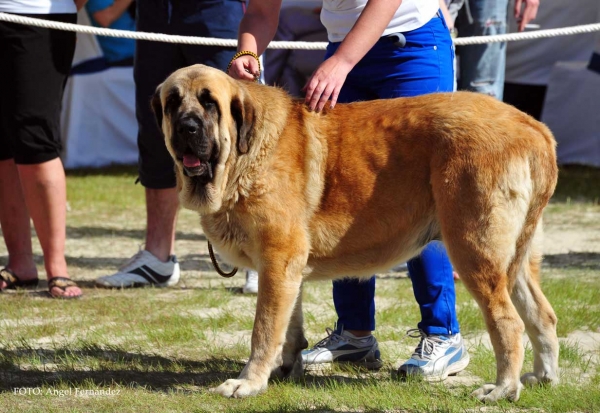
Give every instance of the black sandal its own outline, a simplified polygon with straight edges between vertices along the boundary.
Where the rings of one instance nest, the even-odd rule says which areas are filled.
[[[0,269],[0,280],[6,282],[6,287],[0,290],[1,291],[7,289],[16,290],[17,288],[30,289],[34,289],[38,286],[39,280],[38,278],[27,280],[22,280],[12,271],[7,268]]]
[[[51,291],[53,288],[57,288],[65,292],[68,287],[78,286],[74,281],[69,278],[63,277],[52,277],[48,282],[48,292],[52,298],[63,299],[75,299],[79,298],[83,295],[81,294],[75,296],[57,295],[53,295]]]

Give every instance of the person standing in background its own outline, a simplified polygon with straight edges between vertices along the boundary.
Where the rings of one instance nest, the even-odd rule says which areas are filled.
[[[42,249],[50,296],[56,298],[76,298],[82,295],[81,289],[69,278],[65,254],[66,228],[66,178],[61,160],[60,113],[64,85],[71,67],[77,37],[74,32],[60,31],[0,21],[0,144],[0,223],[8,252],[8,263],[0,272],[0,290],[37,287],[38,276],[32,250],[30,220],[32,218]],[[10,13],[59,22],[76,23],[78,9],[84,6],[85,0],[0,0],[0,12]]]
[[[145,246],[122,266],[115,274],[99,277],[96,281],[97,286],[109,288],[126,288],[140,286],[150,286],[163,287],[175,285],[180,279],[180,267],[174,252],[176,222],[179,205],[173,161],[166,148],[162,134],[157,124],[149,102],[158,85],[177,69],[199,63],[224,70],[235,53],[235,48],[176,44],[157,42],[137,41],[134,65],[134,76],[136,87],[136,112],[139,128],[138,137],[139,159],[139,181],[145,188],[147,222],[146,229]],[[232,39],[237,37],[238,28],[246,8],[246,1],[234,0],[208,1],[186,0],[139,0],[137,4],[136,15],[137,31],[180,35]],[[257,289],[256,283],[257,277],[248,277],[256,273],[248,272],[246,293]]]
[[[483,93],[503,100],[504,83],[506,59],[506,42],[497,42],[476,45],[460,46],[458,51],[459,61],[458,89]],[[458,7],[450,7],[451,11],[458,9],[455,24],[459,37],[486,36],[506,34],[509,0],[458,0]],[[528,23],[536,17],[539,4],[539,0],[515,0],[514,5],[514,16],[518,22],[518,30],[523,31]]]
[[[131,11],[132,6],[134,6],[134,0],[89,0],[85,6],[91,21],[94,26],[113,29],[135,31],[135,21]],[[135,47],[135,40],[124,38],[104,36],[98,36],[97,38],[106,60],[109,66],[132,66]]]

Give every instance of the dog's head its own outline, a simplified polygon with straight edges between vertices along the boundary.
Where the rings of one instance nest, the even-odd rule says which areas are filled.
[[[152,101],[152,107],[164,136],[167,149],[174,159],[180,200],[184,206],[202,213],[215,213],[221,208],[229,171],[238,156],[246,154],[251,143],[254,120],[254,107],[240,83],[221,71],[202,65],[195,65],[178,70],[171,75],[157,89]]]

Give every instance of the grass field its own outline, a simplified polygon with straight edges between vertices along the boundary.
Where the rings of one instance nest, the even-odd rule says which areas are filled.
[[[562,169],[556,194],[545,214],[546,233],[543,287],[559,318],[558,331],[561,342],[561,384],[553,388],[524,389],[518,402],[485,406],[468,396],[479,384],[495,380],[495,362],[479,311],[460,281],[456,284],[459,319],[472,359],[467,370],[441,384],[396,381],[391,373],[410,355],[417,341],[406,336],[406,330],[415,327],[420,317],[406,273],[381,273],[377,282],[377,335],[385,365],[377,374],[338,366],[326,371],[308,371],[303,379],[295,382],[272,382],[267,392],[247,400],[228,400],[207,391],[227,378],[235,378],[247,359],[256,298],[241,294],[243,275],[223,280],[212,269],[197,215],[182,210],[178,226],[176,251],[182,264],[182,280],[175,289],[102,290],[93,287],[94,278],[111,272],[139,248],[144,236],[145,221],[143,188],[135,184],[135,168],[115,168],[99,171],[80,171],[68,173],[69,209],[67,227],[67,257],[72,277],[84,288],[84,298],[74,301],[50,300],[45,293],[45,283],[35,292],[5,292],[0,295],[0,411],[135,412],[140,411],[217,412],[600,412],[600,197],[600,169],[573,167]],[[304,293],[307,338],[313,345],[335,321],[330,283],[308,283]],[[35,251],[41,279],[45,278],[39,245],[35,239]],[[531,347],[527,346],[524,372],[532,369]],[[3,243],[0,247],[0,265],[6,264],[7,254]]]

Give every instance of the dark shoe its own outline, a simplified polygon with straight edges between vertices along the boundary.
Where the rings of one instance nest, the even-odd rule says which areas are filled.
[[[30,289],[34,289],[38,286],[39,280],[38,278],[27,280],[20,280],[18,276],[12,271],[6,268],[0,269],[0,279],[6,283],[6,287],[0,291],[7,289],[16,290],[17,288]]]
[[[53,288],[57,288],[65,292],[68,287],[78,286],[74,281],[69,278],[63,277],[52,277],[48,282],[48,292],[52,298],[65,299],[74,299],[79,298],[83,295],[81,294],[75,296],[57,295],[53,295],[51,291]]]
[[[323,339],[310,349],[302,351],[302,359],[303,365],[309,369],[311,365],[320,365],[335,362],[342,362],[354,364],[358,366],[362,366],[370,370],[379,370],[382,366],[377,340],[372,336],[358,338],[346,331],[334,331],[327,327],[328,336]]]

